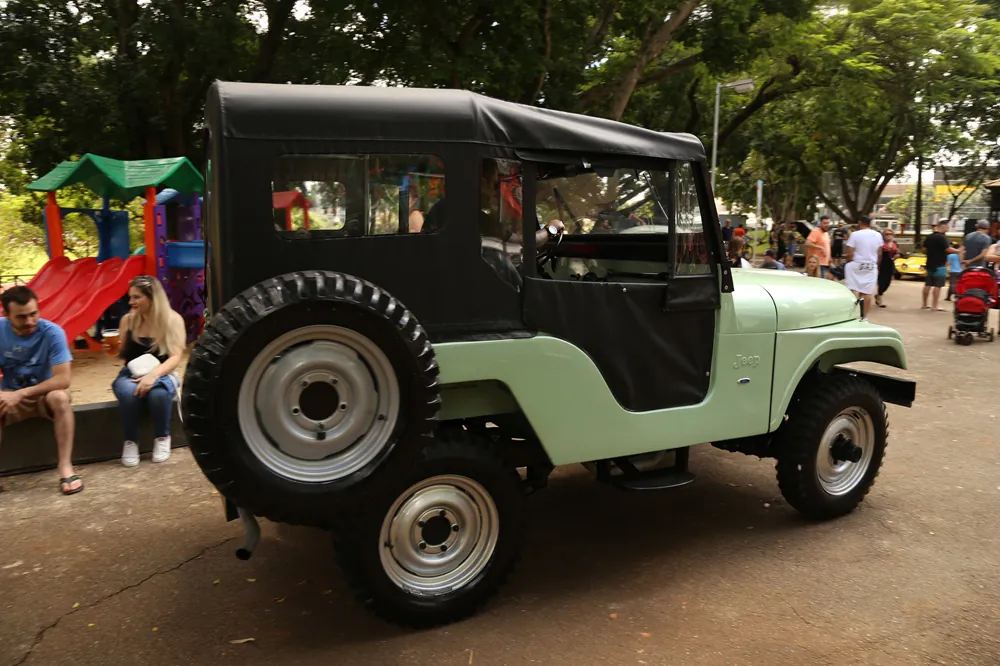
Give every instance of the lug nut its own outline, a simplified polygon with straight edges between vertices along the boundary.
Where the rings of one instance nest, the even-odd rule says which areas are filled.
[[[448,550],[448,546],[444,544],[443,543],[440,547],[441,552],[445,552]]]
[[[425,550],[427,546],[426,542],[423,542],[423,541],[418,544],[418,548],[422,550]]]
[[[296,415],[300,413],[300,409],[297,407],[295,407],[291,409],[292,413]]]
[[[348,407],[346,403],[341,403],[340,405],[340,409],[341,411],[345,411],[347,408]]]
[[[459,533],[460,528],[458,524],[454,524],[453,526],[452,524],[452,531],[457,533],[458,531]]]
[[[418,527],[422,528],[425,527],[425,522],[423,521],[418,521]]]

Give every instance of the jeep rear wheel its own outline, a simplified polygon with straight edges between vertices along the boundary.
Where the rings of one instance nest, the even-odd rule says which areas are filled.
[[[778,442],[777,480],[783,495],[789,504],[811,519],[828,519],[841,516],[853,511],[869,491],[880,469],[887,444],[888,421],[884,404],[876,389],[866,381],[845,373],[827,377],[817,376],[801,388],[789,410],[789,420],[782,428]]]
[[[514,565],[522,540],[523,484],[515,469],[495,452],[489,441],[467,431],[444,429],[435,444],[425,450],[412,469],[391,479],[379,477],[377,491],[370,494],[364,505],[335,528],[333,537],[336,554],[342,569],[364,605],[385,620],[411,627],[428,627],[456,621],[472,614],[496,592]]]
[[[437,383],[438,367],[425,332],[401,303],[377,287],[358,278],[325,271],[288,274],[263,282],[230,301],[214,317],[192,353],[183,389],[184,425],[196,460],[216,487],[238,506],[276,521],[326,526],[332,524],[341,491],[356,487],[384,465],[404,465],[429,443],[440,399]]]

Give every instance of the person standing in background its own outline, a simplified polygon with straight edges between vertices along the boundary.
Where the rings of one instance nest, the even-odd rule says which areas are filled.
[[[883,231],[883,239],[882,252],[879,266],[878,285],[878,292],[875,298],[876,305],[881,308],[885,307],[882,301],[882,297],[891,285],[895,272],[895,261],[899,254],[899,247],[894,238],[894,231],[888,228]]]
[[[858,298],[863,298],[864,304],[862,319],[866,320],[871,307],[873,297],[877,289],[878,266],[881,259],[883,239],[881,234],[870,228],[871,218],[863,214],[858,220],[858,231],[852,234],[845,244],[848,262],[845,268],[845,278],[846,286],[853,291]]]
[[[986,232],[989,228],[989,222],[980,219],[977,223],[977,230],[965,236],[962,247],[962,263],[964,267],[977,266],[982,266],[986,263],[984,259],[988,249],[993,243],[992,239]]]
[[[933,232],[924,240],[924,246],[926,257],[926,272],[925,285],[922,295],[922,309],[932,309],[928,305],[928,296],[932,294],[932,307],[938,311],[944,311],[938,305],[940,290],[944,286],[948,271],[946,266],[948,253],[959,252],[949,246],[949,242],[945,232],[948,227],[948,221],[940,221]]]
[[[820,267],[820,273],[822,278],[830,278],[829,270],[830,266],[830,240],[829,231],[831,222],[829,216],[823,216],[820,220],[820,226],[812,230],[806,240],[806,258],[808,263],[809,257],[816,256]]]
[[[844,243],[849,236],[849,230],[846,224],[840,224],[837,228],[832,231],[831,235],[832,239],[831,252],[831,267],[835,267],[841,265],[843,255]]]
[[[733,235],[732,223],[730,219],[726,218],[723,225],[722,230],[722,235],[724,243],[728,243],[731,239]]]
[[[948,254],[949,286],[947,295],[944,300],[951,301],[955,292],[955,288],[963,270],[960,254],[956,251]],[[956,250],[955,243],[951,247]]]

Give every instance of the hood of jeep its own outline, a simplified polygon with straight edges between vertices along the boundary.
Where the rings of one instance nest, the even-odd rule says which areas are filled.
[[[860,312],[853,295],[843,284],[834,281],[807,277],[792,271],[783,271],[760,269],[741,269],[732,271],[736,298],[741,285],[752,285],[759,286],[766,290],[774,302],[777,314],[777,331],[785,331],[817,327],[840,323],[858,318]]]

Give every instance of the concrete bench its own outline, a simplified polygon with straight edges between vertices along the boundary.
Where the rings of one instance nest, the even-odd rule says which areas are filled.
[[[57,463],[57,449],[52,422],[37,418],[27,420],[4,428],[0,442],[0,476],[55,468]],[[73,460],[74,464],[95,462],[120,458],[123,441],[121,419],[117,400],[75,406],[76,427]],[[179,403],[173,402],[174,413],[171,425],[171,438],[172,448],[187,446],[179,414]],[[140,428],[140,453],[145,454],[151,453],[153,436],[151,421],[144,410]]]

